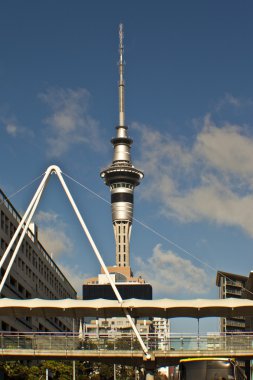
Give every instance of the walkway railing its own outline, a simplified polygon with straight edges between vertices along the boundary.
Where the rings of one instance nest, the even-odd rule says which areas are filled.
[[[133,333],[119,334],[121,333],[90,334],[66,333],[68,334],[56,333],[18,333],[6,332],[0,334],[0,349],[3,354],[9,350],[16,350],[17,354],[19,350],[48,351],[54,350],[68,352],[76,350],[81,351],[100,352],[100,357],[102,352],[109,351],[125,351],[134,353],[142,350],[138,341]],[[156,334],[141,335],[143,340],[151,352],[170,354],[178,354],[187,352],[189,354],[199,352],[208,352],[217,355],[225,352],[229,353],[233,352],[235,353],[246,352],[253,355],[253,334],[243,334],[220,335],[219,333],[210,335],[173,334],[168,337]]]

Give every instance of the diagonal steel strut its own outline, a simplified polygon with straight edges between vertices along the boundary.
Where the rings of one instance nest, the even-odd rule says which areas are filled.
[[[83,230],[86,235],[99,262],[103,269],[119,303],[120,303],[129,322],[138,340],[147,359],[151,357],[146,346],[137,329],[133,319],[130,314],[128,309],[123,306],[123,300],[118,290],[109,273],[107,268],[83,219],[66,184],[62,176],[62,172],[58,166],[54,165],[48,167],[42,180],[30,203],[13,236],[0,262],[0,271],[7,257],[21,230],[22,231],[12,256],[0,284],[0,295],[2,290],[22,242],[41,198],[49,180],[51,174],[56,174],[60,181],[62,186],[79,221]]]

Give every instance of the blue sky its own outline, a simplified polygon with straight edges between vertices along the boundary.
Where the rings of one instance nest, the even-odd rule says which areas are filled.
[[[110,207],[106,201],[110,200],[109,190],[100,178],[99,173],[112,159],[111,137],[115,135],[114,127],[118,122],[118,24],[124,22],[125,40],[126,121],[129,127],[129,134],[134,140],[132,155],[135,166],[144,170],[145,178],[135,192],[135,219],[131,241],[131,265],[135,274],[140,274],[153,284],[155,298],[217,298],[215,279],[217,269],[247,275],[252,269],[253,221],[253,134],[252,130],[253,98],[252,1],[201,1],[97,1],[24,1],[10,0],[0,5],[0,132],[1,136],[0,163],[0,186],[9,196],[41,174],[52,164],[59,165],[62,171],[83,185],[83,187],[64,177],[98,247],[108,265],[115,264],[114,245]],[[47,240],[47,247],[75,285],[80,287],[82,280],[99,272],[99,266],[54,175],[40,205],[36,218],[41,239]],[[10,198],[17,209],[24,212],[39,181]],[[88,191],[85,186],[102,197],[105,201]],[[217,327],[217,322],[205,328]]]

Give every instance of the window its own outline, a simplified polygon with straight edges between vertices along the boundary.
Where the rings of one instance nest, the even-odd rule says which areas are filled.
[[[2,322],[2,330],[5,331],[9,331],[9,325],[3,321]]]
[[[3,211],[1,211],[1,226],[2,230],[4,230],[5,218],[5,213],[4,215]]]
[[[16,279],[14,279],[11,275],[10,277],[10,284],[11,286],[16,287],[17,282]]]
[[[5,251],[7,247],[7,243],[2,239],[1,240],[1,248],[4,252]]]
[[[10,222],[10,238],[12,238],[15,232],[15,228],[13,224]]]
[[[18,284],[18,291],[21,293],[25,292],[24,291],[24,287],[20,284]]]
[[[4,228],[5,226],[4,230],[5,228],[5,232],[8,236],[9,232],[9,220],[5,215],[5,224]]]

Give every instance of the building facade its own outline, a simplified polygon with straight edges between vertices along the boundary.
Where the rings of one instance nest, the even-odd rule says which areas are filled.
[[[216,278],[216,284],[219,288],[219,298],[236,298],[253,299],[253,272],[249,272],[249,276],[245,276],[226,272],[218,271]],[[237,333],[241,334],[253,331],[253,318],[246,316],[239,316],[231,318],[220,318],[220,331],[226,334],[233,333]],[[249,361],[239,361],[240,366],[244,369],[248,379],[252,379],[252,362],[248,360]]]
[[[43,246],[38,239],[38,227],[33,223],[28,230],[25,236],[17,256],[12,266],[11,272],[7,279],[1,295],[3,297],[19,299],[39,298],[46,299],[51,299],[76,298],[77,294],[75,290]],[[0,330],[5,331],[73,331],[73,321],[67,318],[37,318],[33,317],[19,318],[10,318],[4,317],[0,319]],[[21,220],[21,216],[6,196],[2,190],[0,190],[0,212],[1,216],[0,233],[0,257],[2,257],[15,231]],[[1,270],[1,277],[4,275],[9,259],[7,259]],[[9,256],[14,251],[12,249]]]

